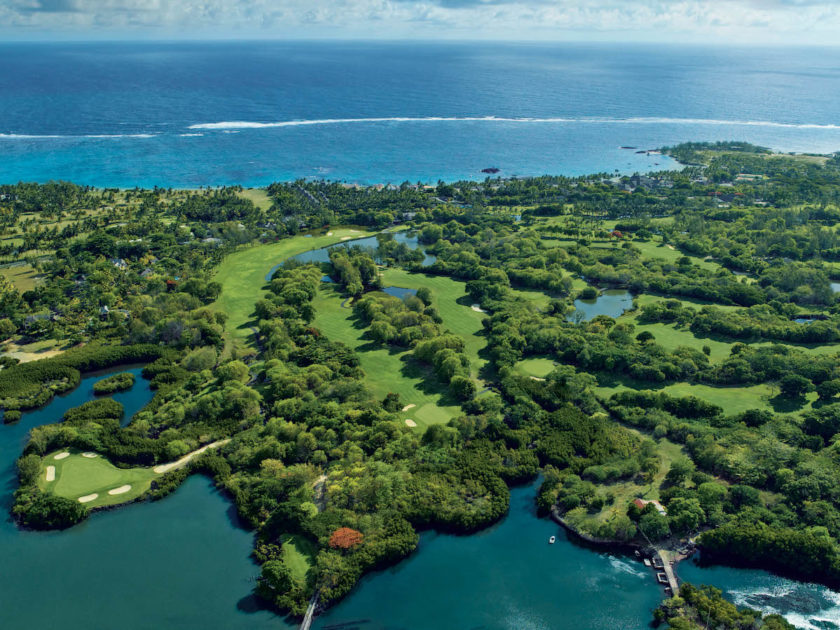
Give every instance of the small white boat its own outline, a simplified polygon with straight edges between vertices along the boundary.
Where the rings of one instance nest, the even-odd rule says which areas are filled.
[[[549,540],[549,544],[554,544],[556,540],[556,538],[555,536],[551,536]]]

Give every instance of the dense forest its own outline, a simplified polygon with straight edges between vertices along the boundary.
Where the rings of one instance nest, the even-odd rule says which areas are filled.
[[[242,519],[256,532],[255,557],[262,567],[257,592],[280,609],[302,615],[314,594],[324,607],[344,596],[365,572],[397,562],[413,551],[423,528],[466,533],[488,526],[508,512],[509,486],[542,477],[537,507],[591,540],[673,551],[696,542],[710,561],[763,568],[840,588],[840,362],[840,157],[778,155],[743,143],[683,145],[665,150],[685,164],[681,170],[630,176],[549,177],[367,187],[342,183],[302,181],[272,185],[264,190],[100,190],[59,183],[0,186],[0,325],[0,403],[5,423],[77,386],[83,372],[140,363],[156,394],[126,425],[112,393],[133,387],[133,374],[119,373],[95,384],[98,396],[55,423],[33,429],[21,458],[13,514],[24,527],[60,529],[82,521],[92,509],[43,485],[45,459],[59,450],[96,453],[119,469],[160,467],[212,443],[215,447],[156,477],[143,498],[162,499],[192,473],[207,474],[232,498]],[[678,629],[704,627],[699,611],[710,611],[718,628],[787,628],[785,620],[734,608],[713,588],[685,585],[657,611],[657,620]],[[230,271],[241,254],[262,264],[249,287]],[[315,244],[332,248],[315,262],[295,258]],[[614,312],[600,305],[616,290],[628,303]],[[353,239],[376,233],[375,244],[356,245]]]

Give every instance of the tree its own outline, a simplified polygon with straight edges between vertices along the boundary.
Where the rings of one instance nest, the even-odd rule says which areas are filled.
[[[456,397],[462,400],[468,400],[474,397],[476,390],[475,384],[473,382],[469,377],[459,375],[455,375],[450,382],[450,389]]]
[[[328,545],[333,548],[346,550],[362,543],[364,536],[361,532],[347,527],[343,527],[334,531],[330,537]]]
[[[826,401],[833,399],[838,394],[840,394],[840,379],[834,379],[825,381],[816,386],[816,390],[821,400]]]
[[[810,380],[798,374],[786,374],[779,382],[780,391],[785,396],[793,398],[801,396],[812,390],[813,386]]]
[[[654,341],[655,339],[654,335],[649,331],[642,331],[636,336],[636,340],[640,343],[643,344]]]
[[[695,467],[692,461],[685,457],[681,457],[676,459],[672,462],[671,467],[665,477],[666,482],[672,485],[682,484],[694,471]]]
[[[668,516],[673,529],[679,532],[686,533],[696,530],[701,523],[705,521],[706,517],[705,513],[701,507],[698,499],[694,498],[690,498],[676,497],[668,505]]]
[[[657,510],[652,510],[642,515],[639,521],[638,528],[649,540],[654,541],[667,537],[670,533],[668,518],[662,515]]]

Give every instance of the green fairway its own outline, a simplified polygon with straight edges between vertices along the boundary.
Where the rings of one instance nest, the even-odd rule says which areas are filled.
[[[473,379],[477,378],[486,361],[478,355],[486,344],[486,339],[478,334],[482,331],[482,321],[487,315],[472,308],[472,301],[466,293],[465,283],[447,277],[413,273],[398,269],[387,269],[382,273],[383,285],[416,289],[427,287],[432,291],[433,305],[437,309],[443,320],[444,326],[464,340],[466,353],[470,360]]]
[[[241,249],[227,256],[219,266],[214,279],[222,285],[222,291],[212,308],[227,314],[226,332],[236,348],[244,348],[252,337],[253,316],[255,303],[263,296],[266,276],[273,266],[291,257],[309,250],[329,246],[347,239],[364,237],[368,233],[347,228],[339,228],[311,238],[300,236],[284,239],[274,243]]]
[[[790,413],[799,414],[810,409],[812,404],[817,398],[817,394],[812,392],[803,398],[791,400],[780,396],[777,388],[767,384],[735,387],[718,387],[701,384],[679,383],[659,388],[651,388],[648,383],[635,387],[631,383],[616,382],[609,385],[596,387],[595,391],[602,396],[608,397],[617,392],[630,389],[653,389],[675,397],[694,396],[722,407],[725,415],[732,415],[753,409],[761,409],[776,413]]]
[[[72,452],[61,460],[54,457],[63,451],[57,451],[44,457],[42,461],[42,470],[39,476],[39,486],[42,490],[52,492],[59,496],[75,500],[81,497],[97,494],[97,497],[84,503],[91,508],[119,504],[134,500],[148,490],[153,479],[159,476],[150,468],[119,469],[102,456],[86,457],[78,452]],[[49,466],[55,467],[55,481],[46,481]],[[124,492],[108,494],[115,489],[125,489],[125,485],[131,487]]]
[[[306,582],[308,573],[311,568],[314,564],[316,554],[318,549],[316,544],[299,535],[285,534],[281,536],[281,558],[283,562],[289,570],[293,578],[303,586]]]
[[[544,378],[555,369],[555,363],[552,359],[546,358],[530,358],[518,362],[515,367],[517,371],[528,376],[540,378]]]
[[[450,394],[446,385],[440,382],[430,369],[411,359],[409,351],[400,351],[374,343],[365,337],[366,327],[354,316],[352,308],[342,306],[344,298],[333,285],[325,283],[313,303],[316,313],[314,325],[331,340],[343,342],[358,352],[362,368],[366,375],[365,382],[376,397],[382,399],[390,392],[399,394],[402,405],[414,405],[400,414],[403,418],[413,420],[421,430],[432,424],[444,423],[461,413],[459,404]]]
[[[635,327],[635,334],[647,331],[654,335],[656,343],[669,350],[673,350],[680,346],[687,346],[700,350],[707,345],[711,351],[709,356],[712,362],[719,362],[730,356],[731,349],[736,340],[723,338],[722,336],[706,337],[697,337],[687,327],[683,328],[672,324],[659,323],[639,324],[639,310],[621,316],[619,321],[626,323],[632,323]],[[840,352],[840,344],[803,344],[781,343],[788,346],[810,354],[818,355],[831,354]],[[644,294],[636,297],[636,302],[639,307],[667,299],[657,296]],[[682,305],[700,308],[699,304],[690,300],[680,299]],[[730,311],[743,307],[715,305],[719,310]],[[767,341],[749,343],[754,346],[767,346],[779,342]]]

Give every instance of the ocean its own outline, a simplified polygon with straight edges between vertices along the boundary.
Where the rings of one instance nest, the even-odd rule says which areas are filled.
[[[482,168],[500,168],[500,176],[650,171],[676,167],[667,157],[637,152],[690,140],[745,140],[788,152],[832,152],[840,149],[840,49],[687,47],[642,45],[447,43],[158,43],[0,44],[0,182],[63,180],[98,186],[191,187],[234,184],[257,187],[275,181],[316,178],[363,183],[429,182],[485,178]]]

